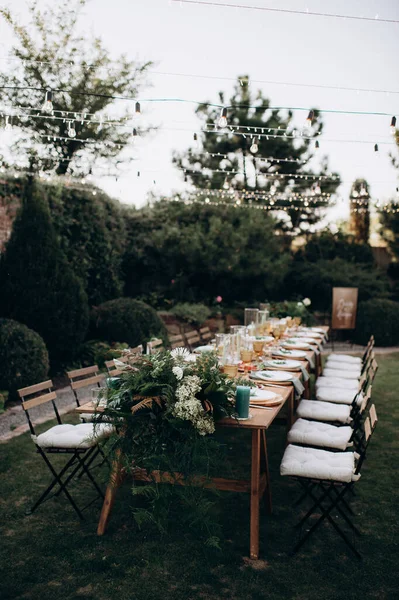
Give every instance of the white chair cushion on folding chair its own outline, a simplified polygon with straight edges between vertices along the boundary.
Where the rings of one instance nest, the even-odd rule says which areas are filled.
[[[302,399],[298,406],[296,414],[300,417],[317,421],[330,422],[337,422],[345,424],[349,424],[352,420],[350,413],[350,406],[341,404],[336,404],[329,402],[325,402]]]
[[[347,371],[361,374],[360,373],[362,369],[362,365],[358,365],[350,363],[350,364],[342,362],[336,361],[326,361],[325,368],[331,369],[332,370]]]
[[[321,387],[316,390],[316,399],[320,401],[340,404],[351,405],[357,392],[353,390],[346,390],[342,388]],[[364,396],[360,393],[357,400],[358,404],[361,404]]]
[[[332,377],[320,376],[316,381],[315,385],[316,389],[329,387],[340,388],[353,390],[356,393],[359,389],[359,383],[358,379],[349,379]]]
[[[362,364],[362,360],[360,357],[356,357],[348,355],[334,354],[335,353],[331,354],[327,357],[327,362],[333,361],[334,362],[340,362],[357,366],[361,366]]]
[[[336,377],[348,379],[360,379],[361,373],[360,369],[358,370],[345,370],[325,367],[322,374],[326,377]]]
[[[33,441],[42,448],[55,448],[70,449],[79,448],[84,449],[89,448],[96,444],[102,438],[108,435],[112,432],[112,425],[100,424],[94,427],[92,423],[84,423],[76,425],[63,424],[52,427],[47,431],[37,436],[32,436]]]
[[[344,450],[353,445],[350,441],[353,431],[350,426],[336,426],[321,422],[307,420],[300,418],[293,425],[288,434],[288,442],[292,444],[298,444],[325,447],[340,450]]]
[[[359,475],[355,475],[355,457],[353,452],[330,452],[319,449],[288,445],[286,449],[281,463],[280,470],[281,475],[286,476],[296,476],[308,478],[346,482],[350,482],[359,478]]]

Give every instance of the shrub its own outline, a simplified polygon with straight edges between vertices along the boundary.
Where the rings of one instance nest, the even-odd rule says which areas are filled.
[[[143,302],[128,298],[119,298],[104,303],[99,306],[94,308],[92,312],[91,329],[92,337],[110,342],[124,342],[132,346],[144,343],[153,337],[160,337],[165,340],[167,339],[167,334],[165,326],[155,310]]]
[[[399,303],[390,300],[382,299],[375,299],[359,303],[358,310],[355,334],[355,342],[365,345],[372,333],[375,337],[376,345],[381,346],[394,346],[399,344]]]
[[[170,312],[178,318],[189,323],[200,325],[204,323],[211,313],[211,309],[203,304],[180,303],[175,305],[173,309]]]
[[[0,319],[0,389],[9,391],[13,398],[17,389],[38,383],[46,379],[48,375],[49,365],[49,360],[47,350],[44,341],[38,334],[22,324],[12,320]]]
[[[288,316],[293,317],[301,317],[302,323],[308,326],[313,325],[315,322],[314,316],[309,311],[302,301],[285,301],[278,303],[272,303],[270,307],[270,316],[273,317],[283,318]]]
[[[0,263],[0,314],[5,317],[14,319],[27,325],[42,336],[49,350],[51,361],[58,362],[71,359],[75,356],[86,335],[89,319],[87,298],[81,282],[73,273],[59,245],[46,201],[40,195],[35,185],[29,182],[25,189],[22,207],[15,220],[12,234]]]
[[[82,345],[79,357],[80,362],[83,367],[97,364],[101,370],[105,367],[105,362],[121,356],[121,351],[128,348],[128,344],[124,343],[115,343],[111,344],[103,341],[95,340],[90,340]]]

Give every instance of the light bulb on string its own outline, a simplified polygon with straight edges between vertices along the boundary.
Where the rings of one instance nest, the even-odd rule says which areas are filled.
[[[315,142],[315,149],[318,150],[319,150],[320,146],[319,142],[317,139]]]
[[[137,137],[138,133],[137,135],[137,129],[135,128],[133,128],[133,133],[132,131],[133,137]]]
[[[68,124],[68,136],[71,138],[75,138],[76,136],[76,129],[75,131],[74,121],[70,121]]]
[[[379,150],[378,144],[375,144],[374,147],[374,152],[378,152]]]
[[[135,116],[138,117],[141,115],[141,107],[139,102],[136,102],[135,107]]]
[[[306,129],[307,128],[311,128],[314,118],[314,111],[312,110],[310,110],[307,117],[305,124]]]
[[[227,127],[227,108],[223,107],[225,108],[222,108],[220,117],[218,121],[218,126],[223,129]]]
[[[193,136],[194,144],[194,146],[197,150],[199,147],[199,142],[197,133],[194,133]]]
[[[254,138],[252,142],[252,144],[250,148],[250,152],[254,154],[256,154],[257,153],[259,149],[258,142],[258,138]]]
[[[44,102],[42,106],[42,112],[46,114],[52,114],[53,112],[53,105],[52,101],[53,97],[52,91],[46,91],[45,98]]]
[[[392,116],[390,127],[391,134],[394,135],[396,134],[396,116]]]
[[[10,121],[10,117],[7,115],[5,118],[5,131],[11,131],[12,129],[12,125]]]
[[[88,180],[86,181],[91,181],[93,178],[92,172],[92,168],[90,166],[89,172],[86,178]]]

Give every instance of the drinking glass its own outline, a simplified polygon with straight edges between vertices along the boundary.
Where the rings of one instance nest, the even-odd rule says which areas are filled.
[[[248,335],[256,335],[256,332],[259,320],[259,309],[245,308],[244,315],[244,323],[248,330]]]

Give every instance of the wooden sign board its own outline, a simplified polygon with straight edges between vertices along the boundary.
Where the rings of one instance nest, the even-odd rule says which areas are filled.
[[[356,318],[358,298],[358,288],[333,288],[332,313],[332,329],[354,329],[356,325]]]

